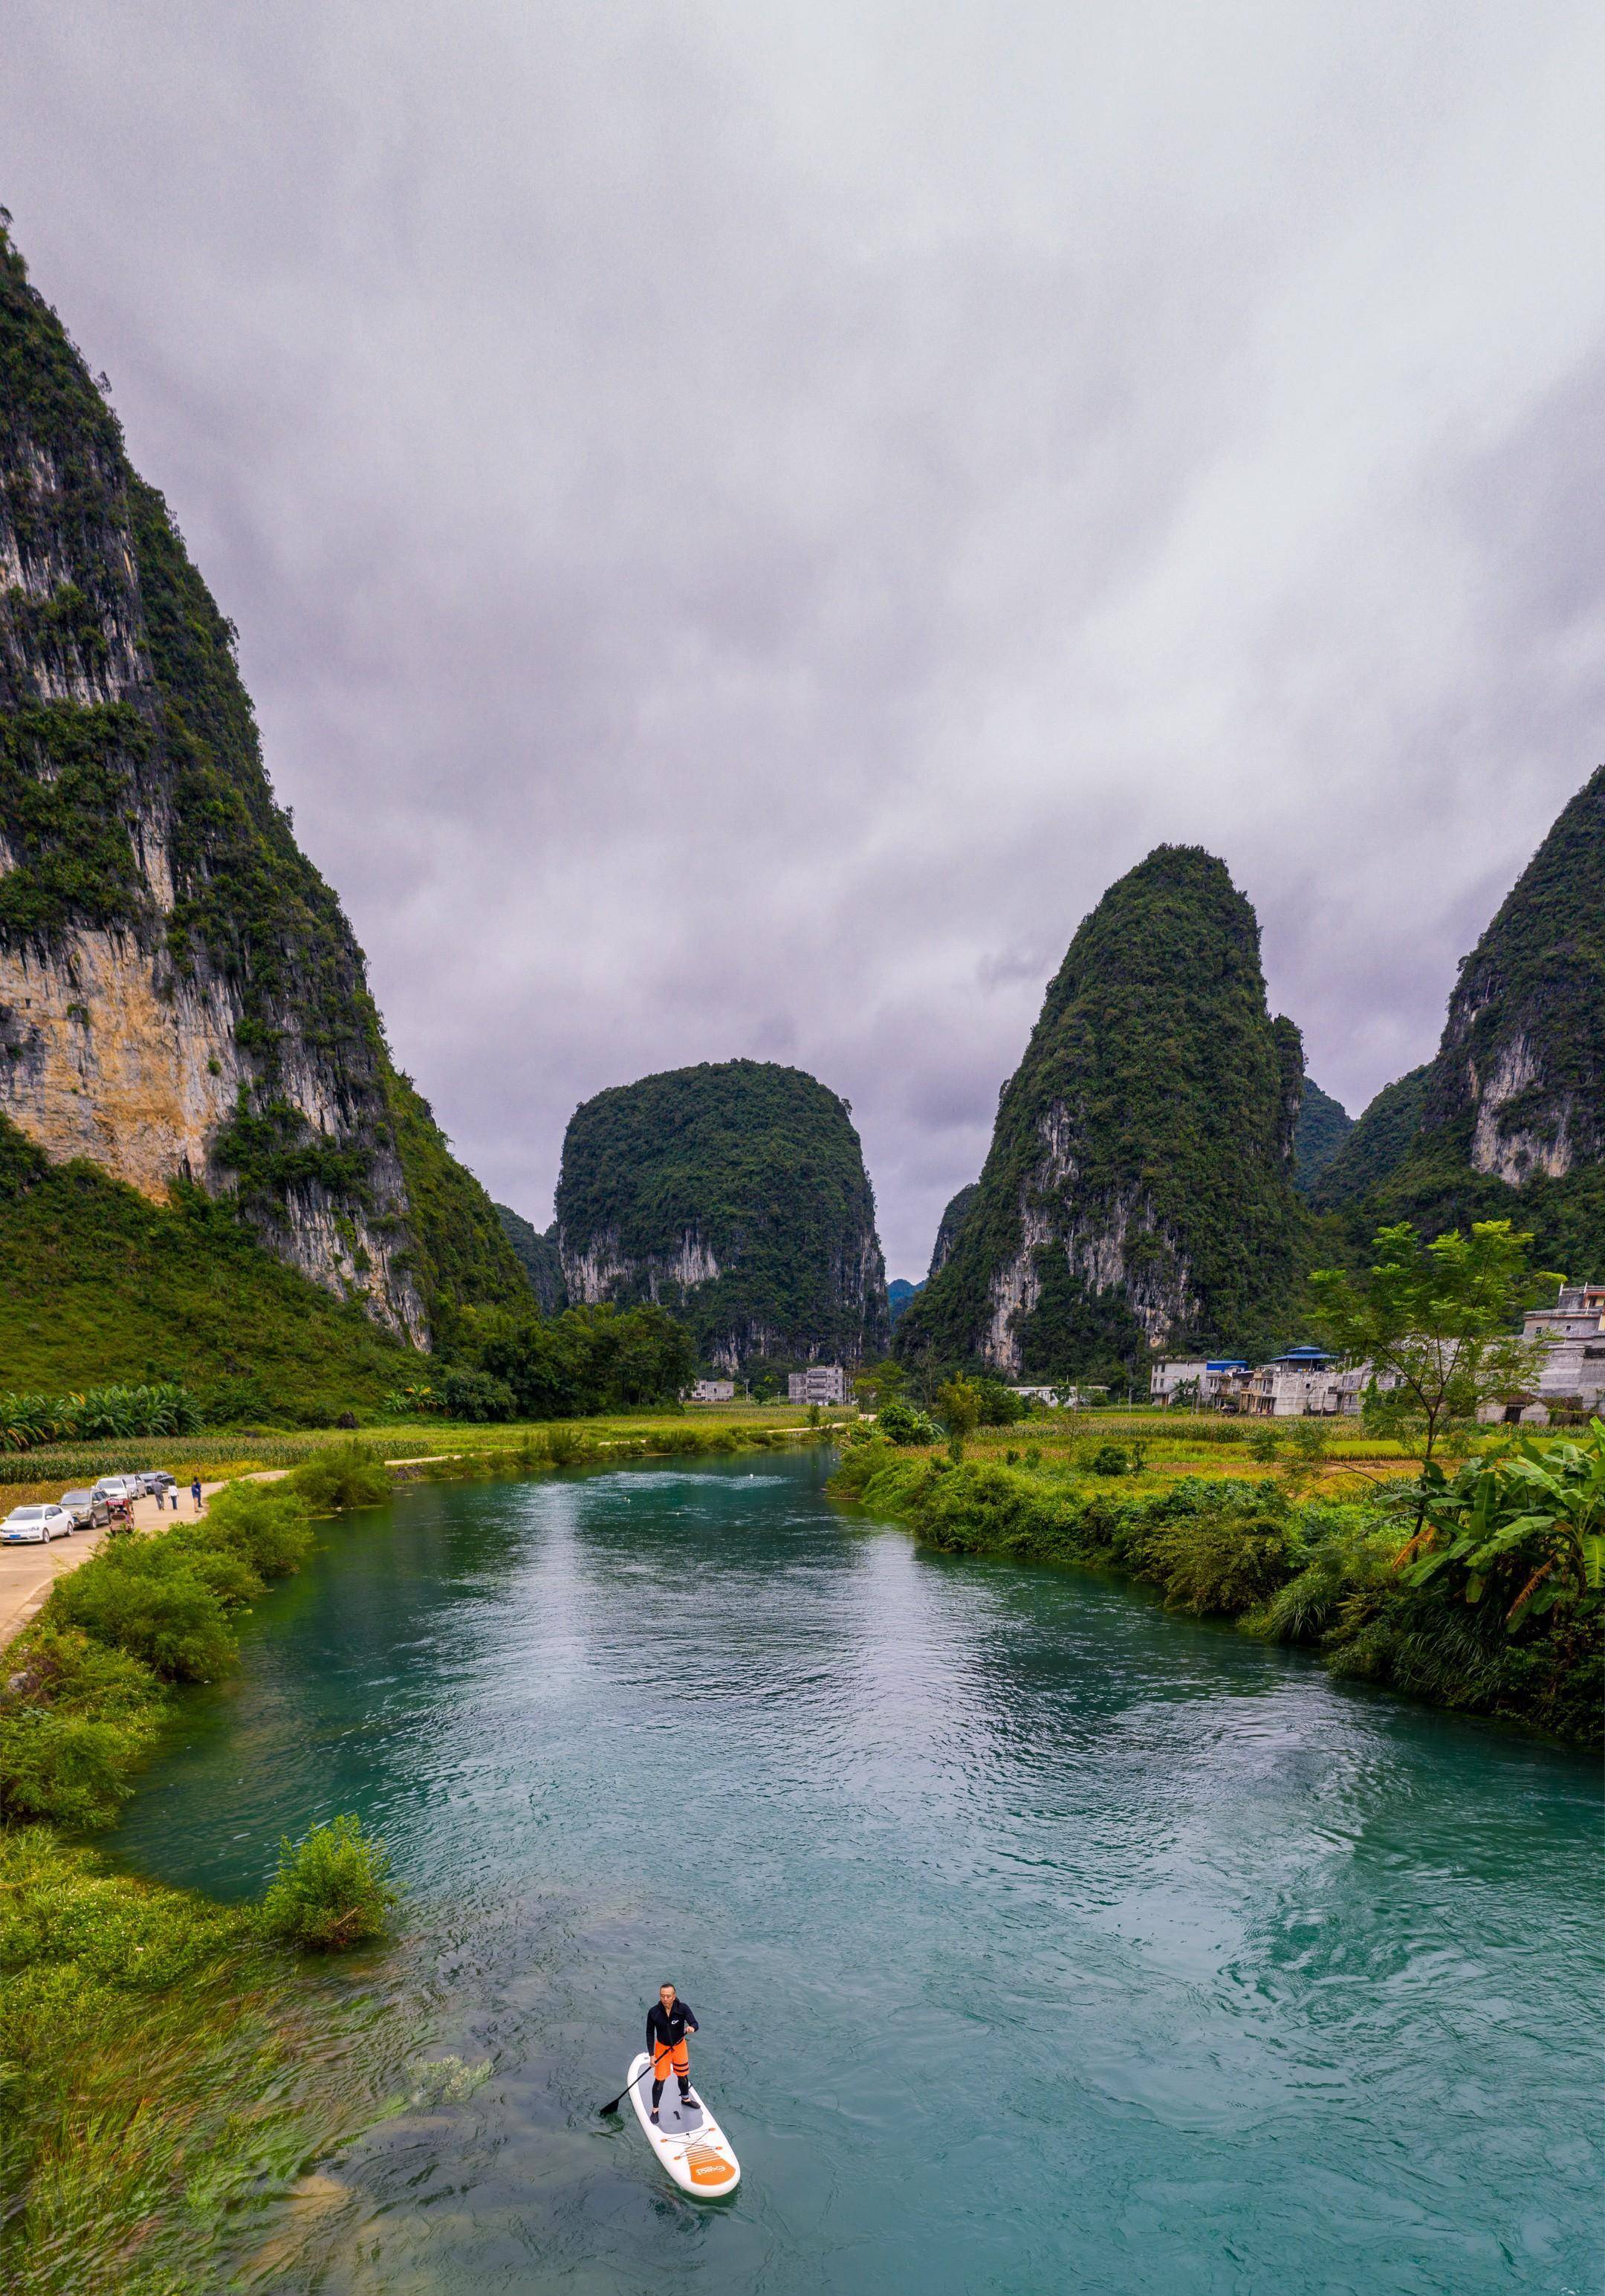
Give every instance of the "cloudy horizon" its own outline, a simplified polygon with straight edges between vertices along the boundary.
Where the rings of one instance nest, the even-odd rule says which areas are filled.
[[[980,1168],[994,1111],[1071,933],[1107,886],[1162,840],[1218,852],[1259,914],[1272,1006],[1300,1024],[1310,1076],[1352,1111],[1435,1048],[1455,968],[1604,744],[1605,582],[1597,511],[1605,430],[1605,148],[1594,118],[1605,18],[1585,7],[1163,5],[634,4],[263,5],[250,12],[19,0],[0,94],[0,193],[36,283],[111,389],[136,469],[162,489],[240,643],[276,791],[355,923],[395,1051],[490,1193],[545,1225],[565,1121],[581,1098],[653,1070],[746,1055],[801,1065],[853,1103],[892,1274],[920,1278],[944,1202]]]

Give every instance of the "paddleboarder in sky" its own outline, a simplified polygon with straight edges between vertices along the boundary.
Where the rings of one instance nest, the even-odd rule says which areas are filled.
[[[677,2079],[682,2102],[692,2102],[686,2034],[699,2030],[698,2021],[690,2006],[678,1997],[674,1984],[667,1981],[660,1985],[658,2002],[649,2010],[646,2021],[646,2043],[652,2060],[651,2121],[657,2123],[662,2093],[671,2067]]]

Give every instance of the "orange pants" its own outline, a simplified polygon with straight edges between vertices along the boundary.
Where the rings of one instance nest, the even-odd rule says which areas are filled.
[[[671,2069],[677,2078],[687,2078],[689,2074],[689,2053],[686,2042],[683,2040],[673,2046],[655,2043],[652,2069],[654,2081],[660,2084],[666,2082]]]

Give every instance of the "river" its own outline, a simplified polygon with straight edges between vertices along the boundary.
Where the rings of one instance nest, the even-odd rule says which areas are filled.
[[[230,1896],[258,1891],[280,1834],[350,1808],[384,1833],[411,1900],[395,1996],[416,2054],[470,2069],[407,2090],[393,2031],[362,2075],[400,2108],[338,2152],[273,2288],[345,2296],[479,2296],[527,2290],[787,2296],[1405,2296],[1593,2292],[1601,1842],[1593,1767],[1566,1751],[1331,1680],[1310,1660],[1165,1613],[1142,1593],[1094,1577],[937,1556],[829,1503],[817,1452],[416,1491],[330,1528],[317,1557],[249,1620],[242,1676],[190,1702],[182,1731],[119,1830],[118,1853],[142,1869]],[[660,1978],[673,1978],[702,2021],[692,2065],[742,2157],[743,2185],[722,2208],[682,2200],[650,2160],[633,2118],[602,2124]]]

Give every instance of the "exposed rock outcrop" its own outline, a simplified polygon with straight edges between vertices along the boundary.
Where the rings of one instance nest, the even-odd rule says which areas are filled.
[[[1315,1206],[1343,1213],[1357,1250],[1379,1220],[1410,1218],[1429,1234],[1474,1219],[1506,1218],[1534,1232],[1541,1262],[1587,1278],[1605,1273],[1605,768],[1598,769],[1568,803],[1461,969],[1436,1058],[1378,1094],[1311,1193]]]
[[[129,469],[116,420],[0,227],[0,1109],[54,1161],[86,1156],[159,1203],[185,1182],[233,1199],[261,1240],[290,1264],[401,1335],[426,1345],[436,1312],[472,1299],[527,1297],[521,1273],[482,1191],[451,1157],[426,1107],[391,1066],[358,947],[335,897],[296,845],[289,816],[274,801],[227,624],[192,566],[160,496]]]

